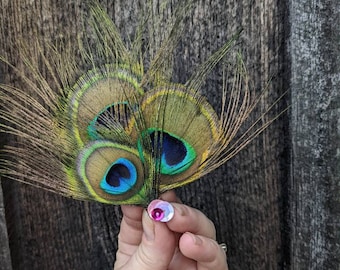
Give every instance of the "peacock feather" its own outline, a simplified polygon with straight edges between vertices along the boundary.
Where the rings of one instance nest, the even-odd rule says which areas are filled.
[[[260,96],[256,97],[249,86],[245,68],[240,56],[236,56],[231,87],[222,87],[222,106],[219,115],[199,92],[208,74],[228,53],[240,34],[236,34],[198,68],[185,84],[171,82],[171,57],[184,29],[185,14],[192,4],[191,1],[181,1],[174,13],[171,30],[148,65],[144,66],[144,47],[143,28],[147,19],[142,20],[134,41],[129,43],[129,50],[124,44],[113,22],[95,1],[89,1],[89,8],[84,21],[84,30],[76,42],[66,41],[48,45],[38,36],[28,44],[20,40],[14,44],[24,65],[23,69],[17,68],[4,58],[0,59],[14,70],[22,79],[24,86],[19,88],[9,85],[0,85],[0,96],[2,103],[0,114],[2,121],[0,125],[1,132],[14,135],[16,139],[14,144],[5,147],[0,162],[0,173],[8,178],[20,181],[80,200],[91,200],[112,204],[129,204],[146,205],[165,191],[193,182],[220,166],[234,156],[275,119],[257,125],[259,120],[252,122],[243,134],[238,133],[258,103]]]

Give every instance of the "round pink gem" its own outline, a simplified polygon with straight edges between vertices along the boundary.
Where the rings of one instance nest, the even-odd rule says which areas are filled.
[[[151,215],[154,220],[158,221],[162,220],[164,216],[164,212],[163,210],[159,208],[154,208],[156,209],[152,210]]]
[[[149,205],[147,209],[147,211],[150,217],[151,218],[156,221],[163,222],[167,222],[171,220],[173,218],[174,214],[174,209],[170,203],[165,201],[159,200],[153,200]]]

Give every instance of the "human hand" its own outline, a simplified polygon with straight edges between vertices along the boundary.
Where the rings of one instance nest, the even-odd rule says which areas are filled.
[[[227,270],[226,254],[215,240],[215,228],[213,223],[201,212],[196,209],[190,207],[179,203],[173,191],[162,194],[161,200],[170,201],[175,210],[173,218],[166,223],[153,221],[142,207],[132,206],[122,206],[123,217],[118,240],[118,250],[116,255],[115,270],[211,270]]]

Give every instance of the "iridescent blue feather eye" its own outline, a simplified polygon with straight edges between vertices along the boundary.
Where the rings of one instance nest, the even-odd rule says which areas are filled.
[[[136,183],[137,179],[137,172],[136,168],[132,162],[127,159],[123,158],[119,158],[116,162],[112,163],[110,167],[105,174],[100,184],[101,189],[110,194],[115,195],[121,194],[126,192],[130,190]]]
[[[150,162],[148,154],[143,156],[143,161],[137,149],[128,146],[124,144],[116,143],[109,140],[95,140],[86,145],[79,154],[77,158],[77,174],[84,185],[87,191],[95,200],[107,203],[116,202],[130,204],[140,204],[148,199],[148,190],[153,180],[152,175],[148,175],[148,171],[143,162]],[[70,169],[70,175],[73,173]]]
[[[172,134],[168,133],[164,131],[160,131],[152,129],[149,129],[148,132],[150,137],[152,150],[156,153],[158,149],[161,149],[160,157],[161,167],[160,174],[169,175],[175,175],[181,173],[191,166],[196,159],[196,155],[195,151],[191,145],[184,140]]]
[[[89,137],[93,140],[105,137],[107,133],[110,133],[110,129],[115,129],[119,125],[122,127],[127,127],[130,115],[128,102],[118,102],[108,106],[104,109],[92,120],[87,128],[88,133]]]

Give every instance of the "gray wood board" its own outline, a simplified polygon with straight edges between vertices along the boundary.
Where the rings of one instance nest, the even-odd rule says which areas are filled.
[[[291,235],[291,269],[340,269],[340,177],[339,142],[340,88],[340,1],[290,1],[290,8],[291,30],[289,52],[291,59],[291,91],[292,107],[291,114],[292,166],[290,195]]]

